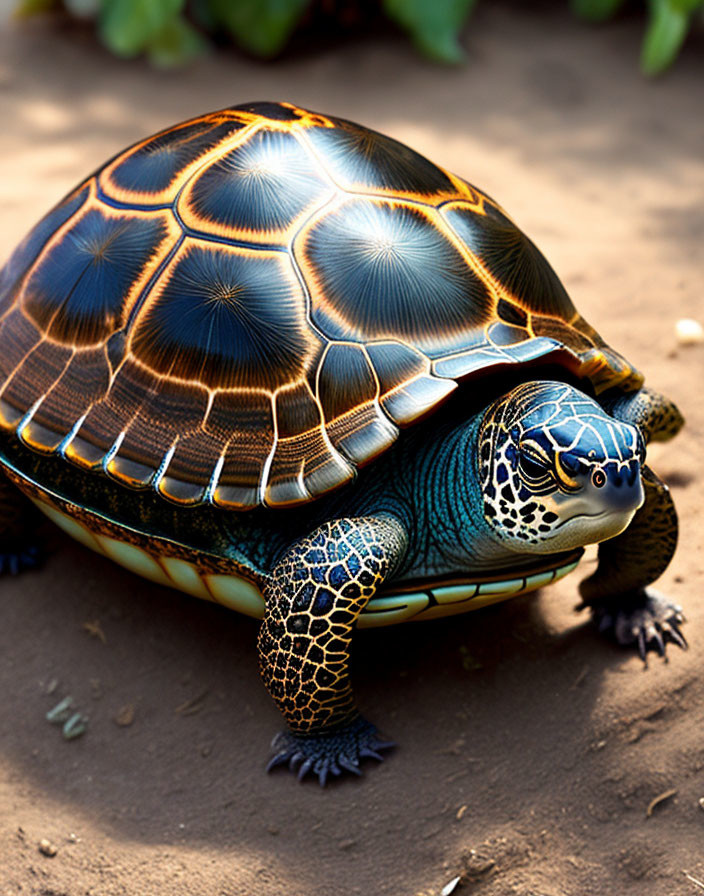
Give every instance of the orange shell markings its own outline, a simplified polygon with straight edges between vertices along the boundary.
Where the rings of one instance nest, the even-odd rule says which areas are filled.
[[[400,430],[442,403],[462,379],[506,366],[550,359],[592,379],[596,388],[638,385],[639,376],[581,319],[543,256],[490,198],[397,141],[352,123],[282,103],[258,103],[222,110],[173,126],[126,149],[73,191],[34,228],[0,272],[0,426],[36,450],[56,453],[85,468],[97,470],[131,488],[150,488],[178,504],[211,503],[232,510],[306,502],[352,479],[355,469],[392,445]]]

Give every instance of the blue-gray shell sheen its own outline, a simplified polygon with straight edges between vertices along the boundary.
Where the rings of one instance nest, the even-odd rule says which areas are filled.
[[[536,363],[553,363],[600,389],[637,387],[643,379],[581,318],[545,257],[491,197],[396,141],[358,125],[286,104],[258,103],[221,110],[175,125],[124,150],[83,181],[30,232],[0,273],[0,429],[39,452],[63,456],[86,470],[102,470],[126,487],[151,489],[184,506],[212,504],[237,513],[262,504],[276,509],[314,500],[353,478],[355,471],[389,448],[400,430],[437,408],[465,381]]]

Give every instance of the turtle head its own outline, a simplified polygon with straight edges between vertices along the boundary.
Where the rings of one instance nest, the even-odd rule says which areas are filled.
[[[565,383],[542,381],[520,385],[488,408],[480,426],[478,450],[485,519],[506,546],[524,553],[554,553],[615,537],[627,527],[644,500],[641,471],[645,448],[638,428],[613,419],[591,398]]]

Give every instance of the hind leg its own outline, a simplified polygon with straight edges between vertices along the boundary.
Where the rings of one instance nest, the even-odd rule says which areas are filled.
[[[35,568],[40,563],[40,554],[36,532],[38,521],[38,514],[35,508],[18,489],[3,477],[0,481],[0,575],[5,574],[15,575],[25,570]]]

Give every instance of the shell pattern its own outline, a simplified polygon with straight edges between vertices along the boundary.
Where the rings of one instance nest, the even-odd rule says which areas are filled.
[[[443,402],[461,379],[486,370],[552,356],[601,388],[620,382],[638,384],[638,375],[581,319],[545,258],[488,196],[399,143],[365,128],[285,104],[259,104],[226,109],[177,125],[124,151],[80,185],[36,226],[0,272],[0,425],[38,452],[57,452],[83,468],[97,470],[132,488],[151,487],[172,501],[244,510],[263,503],[273,507],[309,500],[350,479],[356,468],[389,447],[399,430]]]

